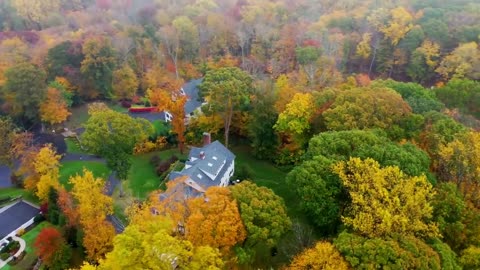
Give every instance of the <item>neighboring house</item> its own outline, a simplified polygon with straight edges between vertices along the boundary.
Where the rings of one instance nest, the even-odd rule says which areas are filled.
[[[203,103],[199,99],[199,90],[198,86],[202,83],[202,79],[196,79],[190,81],[182,86],[180,90],[180,94],[187,96],[187,100],[184,106],[186,123],[188,123],[190,117],[194,115],[194,112],[199,110]],[[128,113],[131,117],[138,118],[143,118],[151,122],[158,120],[166,122],[171,122],[173,118],[172,114],[166,110],[161,112],[150,112],[134,113],[130,112]]]
[[[187,97],[187,101],[184,107],[186,118],[188,122],[188,119],[193,116],[195,111],[200,110],[202,103],[200,100],[199,93],[199,89],[198,87],[201,83],[203,79],[195,79],[197,80],[192,80],[187,83],[183,86],[181,90],[182,94],[186,95]]]
[[[210,142],[210,133],[204,133],[204,146],[199,148],[194,146],[190,151],[188,160],[186,161],[184,169],[181,171],[174,171],[170,173],[169,180],[173,180],[183,176],[185,177],[184,185],[185,191],[185,196],[190,197],[195,197],[205,192],[209,187],[216,186],[223,187],[229,185],[229,179],[234,175],[235,155],[222,144],[218,141]]]
[[[147,120],[151,122],[158,120],[165,122],[169,122],[172,120],[173,116],[168,112],[162,112],[148,112],[136,113],[128,112],[128,115],[134,118],[142,118]]]
[[[4,207],[0,209],[0,244],[8,237],[16,234],[19,229],[24,229],[33,224],[35,216],[40,213],[39,209],[31,204],[22,200]]]

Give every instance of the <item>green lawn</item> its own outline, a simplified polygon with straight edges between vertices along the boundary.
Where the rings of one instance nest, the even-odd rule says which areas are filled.
[[[67,190],[71,190],[71,185],[69,181],[70,176],[74,176],[78,174],[83,174],[83,169],[85,168],[93,172],[94,176],[97,177],[107,178],[111,172],[104,163],[89,161],[69,161],[67,162],[63,162],[60,171],[60,182]]]
[[[84,154],[87,152],[80,148],[80,146],[75,138],[65,138],[65,142],[67,146],[67,152],[70,153],[77,153]]]
[[[112,102],[107,104],[109,108],[115,111],[125,113],[123,112],[128,112],[128,109],[123,107],[117,102]]]
[[[154,166],[150,165],[150,158],[154,155],[160,156],[161,160],[165,160],[169,158],[173,155],[175,155],[179,158],[186,158],[185,154],[181,155],[177,149],[169,149],[163,151],[150,153],[143,155],[138,156],[134,156],[132,160],[132,165],[129,176],[128,183],[128,188],[131,189],[132,195],[140,199],[145,199],[148,194],[152,191],[159,188],[160,180],[158,176],[156,175]]]
[[[0,198],[11,197],[16,197],[21,195],[24,200],[37,204],[38,204],[38,198],[33,194],[27,190],[23,189],[10,187],[11,188],[0,188]]]
[[[273,190],[278,195],[284,199],[288,211],[288,215],[293,219],[298,219],[306,222],[306,217],[300,208],[299,200],[291,189],[286,184],[285,180],[287,173],[274,166],[274,165],[266,161],[254,159],[249,148],[245,147],[234,147],[232,150],[236,156],[235,162],[237,168],[243,165],[247,165],[252,169],[253,177],[253,181],[260,186],[264,186]]]
[[[88,106],[87,104],[83,104],[71,108],[71,113],[72,113],[65,123],[64,124],[66,127],[72,130],[81,127],[83,123],[87,121],[89,117],[88,112]]]
[[[26,250],[25,248],[26,253],[25,257],[17,264],[13,266],[10,266],[10,269],[14,270],[27,269],[34,263],[37,257],[35,254],[34,246],[33,245],[35,241],[36,238],[42,229],[48,227],[52,227],[53,225],[45,221],[44,221],[33,228],[22,236],[20,237],[26,241]]]

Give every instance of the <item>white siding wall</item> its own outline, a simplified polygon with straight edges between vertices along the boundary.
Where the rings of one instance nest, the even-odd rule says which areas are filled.
[[[231,164],[228,168],[225,173],[222,177],[220,186],[228,186],[230,178],[233,175],[234,171],[234,159]]]

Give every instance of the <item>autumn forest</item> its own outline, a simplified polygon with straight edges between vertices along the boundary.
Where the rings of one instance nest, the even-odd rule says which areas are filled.
[[[31,225],[13,232],[14,238],[27,246],[19,248],[12,238],[0,242],[0,269],[17,269],[177,269],[480,269],[480,2],[476,0],[42,0],[4,0],[0,2],[0,214],[14,202],[25,201],[39,209]],[[217,141],[235,156],[234,170],[227,185],[204,186],[193,184],[188,176],[171,177],[178,171],[187,171],[197,159],[190,156],[211,141]],[[187,194],[186,189],[199,191],[200,195]]]

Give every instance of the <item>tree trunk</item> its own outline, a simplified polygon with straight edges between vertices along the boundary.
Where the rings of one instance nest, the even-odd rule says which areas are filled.
[[[227,114],[226,116],[224,130],[225,128],[225,147],[229,148],[228,147],[229,143],[229,129],[231,124],[231,120],[233,115],[233,108],[231,104],[231,101],[229,100],[228,112],[225,113]]]
[[[377,41],[374,47],[374,51],[372,59],[370,65],[368,75],[370,77],[374,62],[376,57],[377,49],[378,46],[377,45],[378,41]]]

